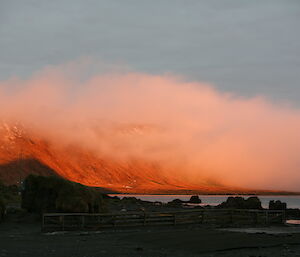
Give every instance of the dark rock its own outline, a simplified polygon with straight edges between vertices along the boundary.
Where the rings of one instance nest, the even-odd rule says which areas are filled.
[[[255,196],[251,197],[250,197],[244,201],[246,202],[245,207],[247,209],[262,209],[262,207],[261,202],[259,198]]]
[[[194,195],[196,196],[191,196],[190,201],[189,199],[189,203],[193,203],[198,204],[202,202],[198,195]]]
[[[194,209],[204,209],[204,207],[197,205],[199,206],[194,206],[193,210]]]
[[[181,206],[184,202],[185,204],[185,202],[179,199],[175,199],[167,203],[168,205],[175,206]]]
[[[141,201],[142,200],[135,198],[137,197],[124,197],[123,196],[122,201],[133,203],[136,203]]]
[[[261,202],[258,197],[250,197],[247,199],[246,200],[242,197],[228,197],[227,200],[219,205],[218,204],[218,208],[238,209],[262,209]]]
[[[286,210],[287,208],[287,204],[285,202],[281,202],[280,200],[273,201],[275,200],[271,200],[269,203],[269,209],[272,210]]]
[[[221,208],[239,209],[243,209],[245,208],[244,204],[245,206],[245,199],[241,197],[228,197],[226,201],[221,203],[221,204],[217,206]]]

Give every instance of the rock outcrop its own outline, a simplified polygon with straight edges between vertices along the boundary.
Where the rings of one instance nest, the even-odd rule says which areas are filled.
[[[199,204],[202,202],[198,195],[194,195],[196,196],[191,196],[190,201],[189,199],[188,203]]]
[[[279,200],[273,201],[275,200],[271,200],[269,203],[269,209],[272,210],[286,210],[287,208],[287,204],[283,202],[282,202]]]
[[[218,208],[237,209],[262,209],[261,202],[259,198],[257,197],[250,197],[247,199],[242,198],[244,197],[228,197],[227,200],[219,205],[218,204]]]

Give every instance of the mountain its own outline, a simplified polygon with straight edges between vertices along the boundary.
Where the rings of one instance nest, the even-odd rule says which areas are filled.
[[[224,186],[213,183],[205,182],[196,184],[185,181],[164,171],[159,164],[141,159],[118,159],[106,156],[100,156],[78,145],[69,145],[61,146],[45,138],[29,132],[19,124],[10,126],[3,122],[0,126],[0,179],[8,184],[16,184],[23,180],[27,175],[32,173],[46,176],[51,175],[55,175],[63,177],[69,180],[81,183],[88,186],[100,187],[107,192],[150,194],[152,193],[161,194],[190,194],[197,193],[212,194],[216,193],[220,194],[231,193],[256,193],[261,191],[250,190],[241,188]],[[267,193],[273,193],[270,191],[264,191]],[[132,131],[136,131],[135,127]]]

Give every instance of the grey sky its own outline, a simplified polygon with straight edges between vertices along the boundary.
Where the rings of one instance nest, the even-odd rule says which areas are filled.
[[[83,56],[89,56],[110,63],[124,63],[134,70],[152,73],[161,73],[170,72],[185,76],[187,79],[212,82],[221,90],[235,92],[246,96],[250,95],[263,94],[276,99],[293,101],[296,105],[300,98],[300,0],[294,0],[105,0],[63,0],[59,1],[29,0],[0,0],[0,78],[5,79],[13,75],[26,76],[47,65],[68,62]]]

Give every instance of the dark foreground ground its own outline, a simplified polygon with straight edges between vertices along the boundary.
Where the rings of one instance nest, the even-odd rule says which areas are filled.
[[[275,228],[271,231],[280,231],[285,230],[286,234],[266,234],[261,232],[257,233],[231,232],[218,229],[191,226],[189,227],[170,227],[130,229],[118,230],[109,230],[91,234],[73,232],[65,234],[57,233],[41,234],[39,223],[33,218],[24,220],[8,220],[0,224],[0,256],[13,257],[25,256],[28,257],[95,257],[99,256],[120,257],[127,257],[146,256],[157,257],[164,256],[185,257],[190,256],[209,257],[218,256],[233,257],[237,256],[254,257],[281,257],[286,256],[293,257],[300,256],[300,233],[300,229],[286,228]]]

